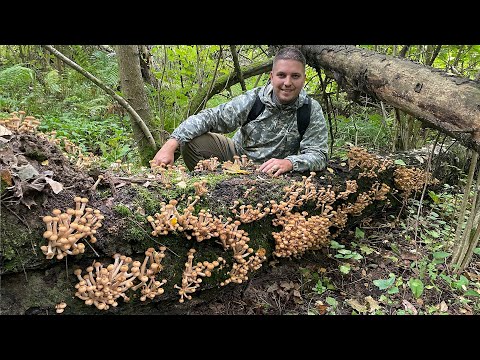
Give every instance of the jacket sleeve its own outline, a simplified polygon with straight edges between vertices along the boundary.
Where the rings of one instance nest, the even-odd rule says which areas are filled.
[[[323,113],[322,109],[318,101],[311,99],[312,103],[310,122],[308,127],[300,143],[299,154],[285,157],[293,163],[293,171],[297,171],[301,172],[306,171],[319,171],[324,169],[327,163],[328,157],[328,134],[326,122]]]
[[[190,116],[177,127],[172,133],[170,138],[175,138],[181,145],[192,140],[192,139],[208,132],[212,132],[226,134],[232,132],[242,125],[246,120],[248,114],[255,100],[256,90],[253,89],[235,97],[227,103],[221,104],[215,107],[202,110],[197,114]]]

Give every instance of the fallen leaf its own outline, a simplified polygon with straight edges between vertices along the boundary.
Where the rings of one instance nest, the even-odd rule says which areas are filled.
[[[370,296],[366,296],[365,299],[367,301],[369,309],[369,312],[372,313],[379,309],[381,309],[378,302]]]
[[[0,174],[1,180],[5,182],[8,186],[12,186],[12,179],[10,171],[6,169],[2,169],[1,171],[0,169]]]
[[[324,315],[326,312],[329,306],[328,305],[324,305],[321,301],[317,301],[315,304],[315,306],[319,314],[320,315]]]
[[[335,171],[331,168],[329,167],[325,168],[328,169],[326,170],[333,174],[334,172]]]
[[[0,126],[0,136],[12,135],[12,131],[11,131],[7,128],[1,125]]]
[[[182,181],[179,182],[175,185],[180,188],[185,189],[187,186],[186,182],[182,180]]]
[[[46,166],[49,164],[49,160],[48,159],[42,162],[41,161],[41,165]]]
[[[446,301],[442,301],[439,305],[439,310],[442,312],[446,312],[448,311],[448,307],[446,303],[444,302]]]
[[[367,309],[365,305],[361,305],[357,300],[353,299],[347,299],[346,302],[349,305],[355,310],[360,313],[362,313],[362,314],[367,312]]]
[[[16,167],[13,168],[18,171],[17,174],[22,181],[30,179],[40,174],[39,173],[31,164],[27,164],[22,166]]]
[[[406,311],[413,314],[413,315],[417,315],[418,313],[417,309],[408,301],[407,300],[403,300],[402,303]]]
[[[146,182],[141,185],[146,188],[151,184],[150,181],[146,181]]]
[[[47,177],[45,179],[46,181],[51,187],[54,193],[57,194],[63,190],[63,184],[59,182],[53,180]]]

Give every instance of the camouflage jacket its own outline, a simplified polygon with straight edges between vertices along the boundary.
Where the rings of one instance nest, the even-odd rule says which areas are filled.
[[[301,140],[296,121],[297,108],[303,105],[306,98],[306,91],[302,89],[297,100],[293,104],[277,105],[272,99],[273,88],[270,83],[264,86],[251,89],[227,102],[216,107],[205,109],[198,113],[189,117],[176,128],[171,135],[182,145],[194,138],[207,132],[227,134],[237,130],[232,139],[234,143],[237,154],[246,156],[256,162],[263,162],[271,158],[288,159],[293,163],[293,171],[320,171],[327,165],[328,135],[327,128],[321,105],[315,100],[311,98],[311,112],[309,126]],[[264,111],[255,119],[247,123],[247,116],[254,104],[257,93],[265,106]]]

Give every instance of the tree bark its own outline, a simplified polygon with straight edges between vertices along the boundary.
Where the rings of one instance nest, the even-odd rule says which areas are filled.
[[[305,55],[308,64],[315,68],[324,68],[333,72],[339,85],[354,97],[363,93],[385,102],[417,118],[427,126],[434,128],[458,140],[465,146],[480,152],[480,85],[476,82],[461,77],[448,75],[441,71],[404,59],[397,58],[346,45],[303,45],[299,47]]]
[[[236,70],[231,72],[231,73],[220,78],[211,87],[211,85],[204,87],[198,92],[193,100],[192,100],[187,117],[197,113],[203,108],[201,104],[207,102],[211,97],[225,89],[239,82],[240,79]],[[270,60],[263,63],[253,65],[244,69],[242,73],[244,79],[268,72],[272,69],[273,60]]]
[[[119,75],[121,83],[121,90],[127,100],[144,121],[146,125],[149,129],[155,129],[156,127],[153,121],[143,80],[141,71],[138,45],[117,45],[116,51],[119,68]],[[138,145],[139,153],[143,164],[147,166],[157,150],[157,146],[146,138],[142,130],[135,121],[131,121],[135,140]],[[160,143],[158,133],[154,132],[156,134],[155,138],[157,143]]]

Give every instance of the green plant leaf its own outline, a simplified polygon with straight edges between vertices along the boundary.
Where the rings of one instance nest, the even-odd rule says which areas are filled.
[[[355,238],[360,239],[364,239],[365,235],[364,231],[361,229],[357,227],[356,226],[355,233]]]
[[[480,255],[480,247],[478,247],[474,249],[473,252],[474,254],[479,255]]]
[[[391,276],[387,279],[378,279],[373,281],[373,284],[379,288],[380,290],[384,290],[390,287],[395,281],[395,275],[389,275]]]
[[[340,265],[339,269],[341,273],[346,274],[348,274],[349,273],[351,269],[350,265],[346,264],[342,265]]]
[[[451,255],[451,253],[440,251],[436,252],[435,252],[432,254],[435,259],[444,259]]]
[[[414,278],[410,278],[408,282],[408,284],[415,298],[417,299],[421,297],[423,293],[424,287],[423,282],[419,279]]]
[[[393,162],[397,165],[407,166],[406,165],[404,161],[400,159],[398,159]]]

